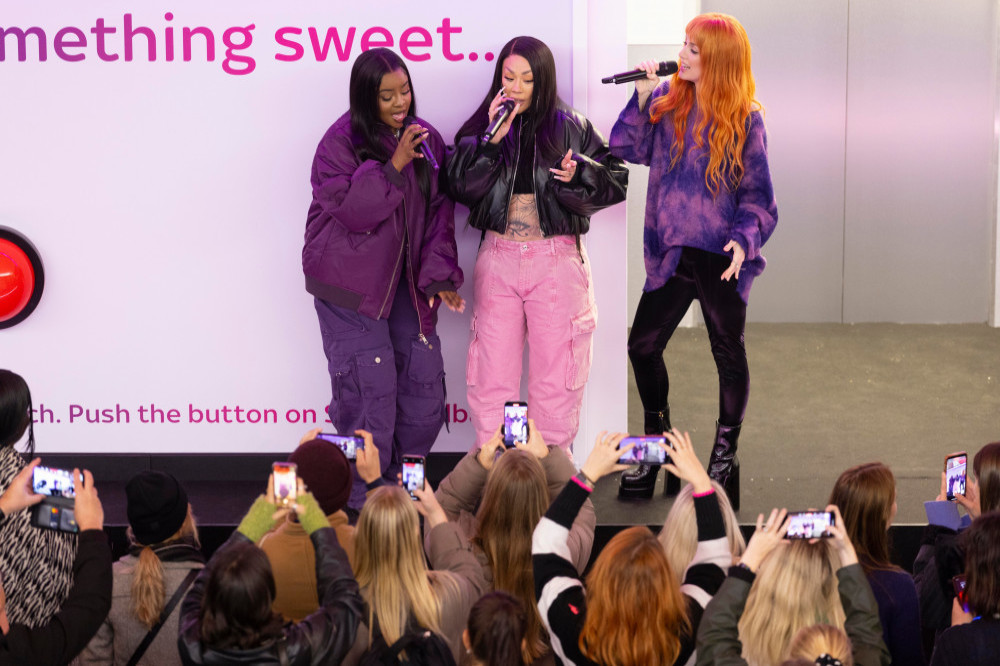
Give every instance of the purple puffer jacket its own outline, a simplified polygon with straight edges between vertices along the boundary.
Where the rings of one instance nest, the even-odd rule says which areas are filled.
[[[307,219],[302,259],[307,291],[317,297],[374,319],[387,319],[404,266],[413,301],[420,316],[421,333],[433,333],[440,298],[430,308],[428,299],[441,291],[457,290],[463,284],[463,273],[458,265],[454,226],[454,203],[439,189],[438,172],[431,171],[429,215],[412,163],[399,172],[390,164],[372,160],[360,161],[353,146],[349,112],[344,114],[329,128],[316,150],[311,177],[313,196]],[[439,160],[445,156],[444,144],[438,132],[420,118],[415,122],[431,131],[426,140]],[[384,126],[384,144],[391,155],[397,142],[389,128]]]

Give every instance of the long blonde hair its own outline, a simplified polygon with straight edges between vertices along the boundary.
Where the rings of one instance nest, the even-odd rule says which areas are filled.
[[[826,654],[838,660],[845,666],[854,666],[851,641],[843,630],[827,624],[818,624],[805,627],[796,634],[789,648],[788,659],[805,659],[812,665],[820,655]]]
[[[751,112],[763,110],[755,95],[755,84],[751,69],[751,48],[745,29],[734,17],[719,13],[708,13],[694,17],[686,27],[687,39],[699,47],[702,73],[697,85],[673,75],[667,94],[653,100],[650,109],[651,122],[658,123],[665,114],[671,114],[675,133],[674,142],[671,148],[671,169],[683,157],[687,117],[697,101],[699,116],[693,132],[695,148],[703,148],[705,132],[708,128],[709,156],[705,177],[706,186],[716,196],[722,187],[732,190],[739,184],[744,172],[742,154],[747,135],[748,122]]]
[[[439,579],[455,584],[448,572],[430,572],[427,568],[420,539],[418,514],[408,493],[398,486],[383,486],[374,492],[367,500],[360,514],[355,535],[356,579],[369,608],[369,639],[373,632],[373,619],[377,618],[380,630],[387,644],[391,645],[405,633],[410,617],[422,628],[441,634],[441,603],[431,586],[431,581]]]
[[[535,601],[531,551],[532,533],[550,504],[545,472],[537,458],[529,452],[512,449],[504,453],[496,462],[490,472],[477,515],[477,531],[471,542],[484,553],[493,574],[493,589],[507,592],[519,600],[528,611],[525,637],[524,660],[529,663],[547,651],[544,631]]]
[[[694,557],[698,543],[697,525],[692,485],[686,484],[674,501],[658,537],[678,583],[682,583],[684,574]],[[727,495],[719,483],[711,481],[724,521],[729,548],[734,560],[742,555],[747,546]]]
[[[159,544],[143,545],[132,577],[130,593],[130,609],[135,616],[145,627],[150,628],[157,623],[164,607],[166,594],[162,565],[153,548],[183,540],[192,540],[196,548],[200,546],[196,523],[189,504],[186,518],[177,532],[169,538]],[[128,539],[135,545],[140,545],[135,540],[130,526],[127,531]]]
[[[660,544],[648,528],[636,526],[617,533],[602,550],[586,580],[587,612],[579,639],[579,648],[585,657],[604,666],[645,666],[649,664],[672,664],[680,652],[681,636],[692,633],[686,603]]]
[[[845,617],[839,598],[837,579],[835,573],[840,566],[839,558],[827,540],[810,543],[805,540],[793,540],[786,546],[777,548],[763,562],[748,597],[744,612],[739,622],[739,635],[743,648],[743,655],[750,666],[770,666],[783,660],[795,635],[804,627],[816,624],[829,624],[843,630]]]

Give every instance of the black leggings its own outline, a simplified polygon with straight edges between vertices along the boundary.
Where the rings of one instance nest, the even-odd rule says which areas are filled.
[[[736,288],[736,280],[723,281],[719,278],[731,263],[730,257],[684,246],[676,272],[662,288],[642,294],[634,319],[628,342],[628,350],[641,400],[646,411],[659,411],[667,405],[669,381],[663,353],[668,341],[694,299],[699,299],[719,377],[719,422],[725,425],[739,425],[743,419],[749,395],[749,374],[744,341],[746,306]]]

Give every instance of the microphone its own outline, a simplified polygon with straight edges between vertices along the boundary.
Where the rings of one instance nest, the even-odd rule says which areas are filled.
[[[439,165],[429,145],[425,142],[416,145],[416,151],[423,155],[429,165],[435,170],[439,170]],[[403,122],[403,130],[416,122],[415,118],[407,115]]]
[[[646,72],[641,69],[634,69],[629,71],[616,74],[602,79],[602,84],[607,84],[611,83],[618,84],[634,81],[646,78]],[[679,69],[678,64],[674,61],[663,61],[658,63],[657,76],[667,76],[676,73]]]
[[[484,145],[492,140],[499,129],[507,119],[512,112],[515,106],[515,101],[510,99],[505,99],[497,110],[496,115],[481,137],[480,144]]]

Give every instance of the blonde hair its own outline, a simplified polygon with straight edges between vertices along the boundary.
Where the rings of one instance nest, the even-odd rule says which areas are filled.
[[[660,544],[648,528],[637,526],[625,530],[615,535],[602,550],[586,580],[587,612],[579,639],[579,648],[585,657],[604,666],[645,666],[649,664],[672,664],[680,653],[681,635],[690,635],[691,627],[684,598]]]
[[[381,632],[387,644],[391,645],[405,633],[408,620],[412,617],[420,627],[441,634],[441,603],[431,586],[431,581],[439,580],[458,586],[448,572],[430,572],[427,568],[420,539],[418,514],[408,493],[398,486],[383,486],[375,491],[366,501],[360,514],[355,534],[356,579],[369,608],[369,641],[373,633],[373,618],[377,618]]]
[[[820,655],[826,654],[842,662],[843,666],[854,666],[851,641],[843,630],[827,624],[817,624],[802,628],[795,636],[789,648],[788,659],[804,659],[813,664]]]
[[[675,134],[671,152],[670,168],[674,167],[683,155],[685,134],[689,114],[697,101],[698,119],[693,132],[695,148],[703,149],[706,130],[708,135],[709,155],[705,176],[706,187],[715,195],[724,187],[733,191],[743,176],[742,152],[746,141],[749,117],[753,111],[762,111],[763,107],[755,97],[755,84],[751,69],[751,48],[745,29],[734,17],[719,13],[708,13],[694,17],[686,27],[686,39],[699,47],[702,73],[697,85],[674,74],[667,93],[653,100],[650,109],[651,122],[658,123],[665,114],[671,114]]]
[[[810,543],[806,540],[793,540],[786,546],[777,548],[763,562],[748,597],[744,612],[739,622],[739,635],[743,648],[743,655],[750,666],[769,666],[781,662],[787,655],[792,640],[802,628],[815,624],[829,624],[843,630],[845,617],[839,598],[836,571],[840,566],[839,558],[827,540]]]
[[[687,484],[676,497],[659,534],[658,539],[663,548],[678,583],[682,583],[684,574],[694,557],[698,543],[697,525],[692,485]],[[712,483],[723,518],[730,552],[735,560],[743,554],[746,544],[727,495],[721,485],[713,479]]]
[[[520,601],[528,611],[525,632],[524,660],[529,663],[544,654],[547,649],[545,634],[535,599],[531,552],[532,533],[550,504],[545,472],[537,458],[529,452],[512,449],[504,453],[494,464],[486,483],[477,516],[477,531],[471,542],[482,551],[493,574],[493,589],[507,592]]]
[[[154,551],[154,547],[186,539],[192,539],[195,545],[200,548],[197,526],[189,504],[186,518],[177,532],[169,538],[159,544],[143,545],[132,577],[130,593],[130,606],[133,614],[145,627],[150,628],[157,623],[165,605],[166,590],[163,575],[163,568],[159,558]],[[133,544],[137,545],[130,526],[127,531],[127,536]]]

